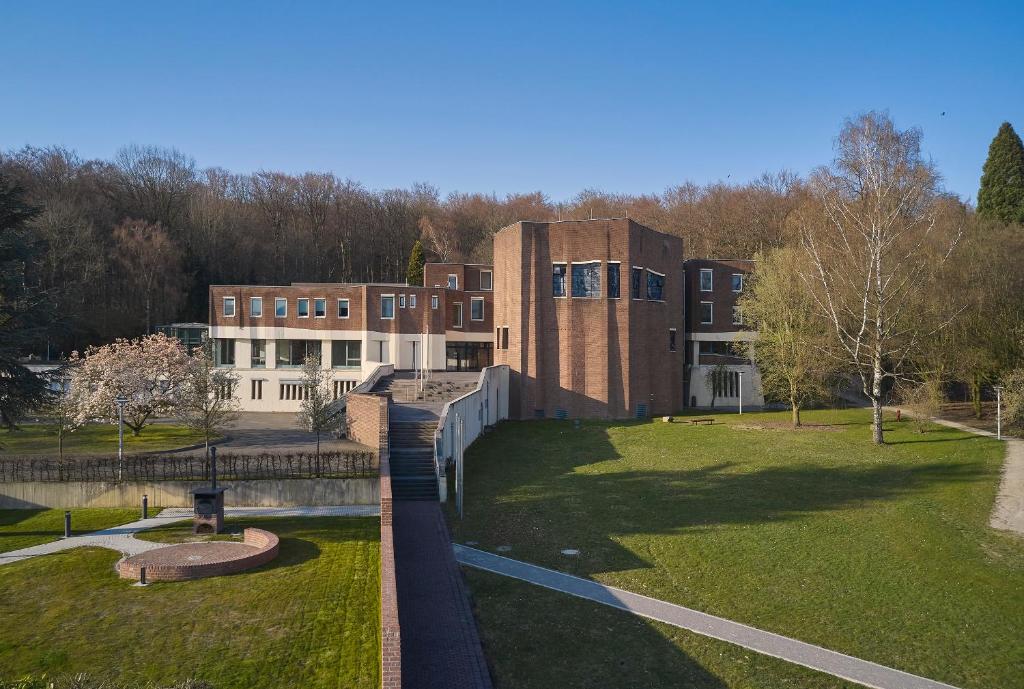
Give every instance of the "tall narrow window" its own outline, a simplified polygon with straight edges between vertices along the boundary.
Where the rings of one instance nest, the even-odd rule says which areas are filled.
[[[235,317],[235,297],[223,297],[223,315],[226,317]]]
[[[277,297],[275,300],[275,318],[283,318],[287,317],[287,298]]]
[[[338,299],[338,318],[343,319],[349,318],[350,310],[350,299]]]
[[[484,298],[480,297],[473,297],[471,300],[471,320],[476,321],[484,321]]]
[[[552,293],[554,297],[566,297],[566,272],[567,266],[563,263],[553,263],[552,286]]]
[[[416,294],[412,294],[410,295],[409,296],[409,308],[416,308],[417,304],[417,296]]]
[[[673,352],[677,351],[676,336],[677,332],[674,328],[669,330],[669,351]]]
[[[463,302],[457,302],[453,304],[454,309],[453,314],[453,327],[458,328],[463,328]]]
[[[406,308],[406,295],[402,294],[403,295],[399,295],[399,308],[404,309]]]
[[[255,339],[251,341],[251,359],[250,368],[266,368],[266,340],[260,339]]]
[[[381,319],[394,319],[395,313],[395,295],[381,295]]]
[[[734,293],[740,293],[743,289],[744,277],[742,273],[733,273],[731,276],[731,288]]]
[[[480,270],[480,290],[484,291],[488,291],[492,290],[493,282],[493,275],[491,270]]]
[[[661,274],[648,270],[647,279],[647,300],[658,301],[663,300],[663,292],[665,276]]]
[[[700,269],[700,292],[709,292],[713,291],[713,273],[712,269]]]
[[[620,296],[620,264],[616,262],[608,264],[608,276],[607,295],[609,299],[618,299]]]
[[[713,302],[701,302],[700,306],[701,320],[701,324],[708,325],[713,323]]]
[[[501,329],[501,349],[507,350],[509,346],[509,327],[504,325]]]
[[[641,297],[642,276],[643,270],[641,267],[637,267],[633,266],[631,272],[631,299],[640,299]]]
[[[447,280],[447,284],[448,288],[453,290],[458,289],[458,278],[457,274],[449,274]]]
[[[432,295],[431,298],[431,309],[435,310],[438,309],[439,305],[439,299],[438,295]]]
[[[250,297],[250,305],[249,314],[251,318],[258,318],[262,317],[262,297]]]
[[[743,325],[743,320],[741,310],[739,306],[732,306],[732,323],[735,325]]]
[[[215,366],[230,367],[235,365],[235,340],[231,338],[217,338],[215,345]]]
[[[326,298],[315,298],[314,301],[314,318],[326,318]]]
[[[309,318],[309,298],[298,298],[297,301],[297,318]]]
[[[600,262],[590,262],[586,263],[572,263],[572,297],[578,297],[595,298],[600,297]]]

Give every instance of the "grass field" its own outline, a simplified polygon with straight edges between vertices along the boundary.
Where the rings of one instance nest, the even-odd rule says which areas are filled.
[[[199,435],[182,426],[162,423],[146,426],[138,437],[134,436],[126,427],[124,435],[126,453],[139,453],[173,449],[194,445],[203,441]],[[53,427],[46,423],[26,424],[15,430],[0,430],[0,455],[57,454],[57,440]],[[98,454],[116,455],[118,447],[118,430],[116,425],[104,424],[88,424],[65,436],[64,441],[64,454],[69,455]]]
[[[170,683],[189,677],[207,681],[216,689],[378,687],[380,681],[379,520],[371,518],[228,519],[229,529],[251,525],[269,529],[281,537],[280,555],[270,564],[249,572],[188,582],[160,583],[140,588],[117,578],[112,567],[120,555],[107,550],[85,549],[0,566],[0,617],[5,623],[0,639],[0,679],[47,672],[51,676],[82,672],[117,681]],[[176,540],[174,529],[168,529],[165,537]]]
[[[807,412],[806,421],[817,426],[793,433],[785,428],[785,414],[721,415],[715,427],[655,422],[584,423],[579,431],[563,421],[508,423],[482,438],[467,453],[464,520],[451,519],[457,542],[475,541],[486,550],[511,545],[508,555],[688,606],[970,689],[1024,687],[1024,644],[1024,541],[987,527],[1001,467],[1004,446],[996,441],[938,427],[920,435],[907,424],[889,423],[888,446],[873,447],[865,410]],[[518,654],[514,629],[495,627],[492,601],[506,595],[470,574],[485,638],[499,677],[507,686],[559,686],[523,682],[506,657]],[[706,673],[731,687],[766,687],[762,679],[735,678],[736,653],[701,653],[676,640],[677,652],[699,663]],[[572,634],[547,648],[570,664],[584,664],[595,658],[617,657],[626,635],[615,633],[589,647],[575,643]],[[551,634],[552,601],[519,607],[536,611],[527,634],[542,639]],[[836,686],[822,680],[791,682],[792,686]],[[620,686],[598,675],[591,687]],[[578,557],[560,555],[562,548],[580,549]],[[790,682],[779,674],[767,687]],[[666,628],[644,624],[664,638]],[[678,686],[668,679],[648,686]]]
[[[64,536],[64,509],[30,510],[17,510],[0,510],[0,553],[32,546],[56,540]],[[72,510],[72,534],[78,535],[134,521],[141,517],[139,509],[76,508]],[[158,510],[152,510],[150,515],[155,516]]]

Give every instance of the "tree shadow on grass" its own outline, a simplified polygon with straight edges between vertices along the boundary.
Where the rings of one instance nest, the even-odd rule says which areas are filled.
[[[581,575],[647,567],[651,565],[618,543],[618,537],[655,534],[674,534],[712,527],[786,522],[802,518],[809,514],[858,508],[870,503],[923,492],[936,485],[977,482],[991,477],[982,463],[957,461],[914,462],[894,457],[881,462],[833,464],[798,462],[750,469],[751,464],[727,461],[692,468],[684,446],[679,451],[678,470],[673,457],[651,457],[653,470],[628,469],[646,461],[644,456],[634,456],[625,471],[577,471],[580,466],[621,458],[605,428],[592,427],[571,435],[560,434],[560,452],[549,445],[530,449],[511,463],[504,455],[485,450],[467,461],[466,515],[486,515],[487,524],[471,525],[466,533],[481,532],[480,537],[500,542],[482,544],[487,548],[507,543],[514,546],[509,556],[515,557],[518,546],[556,556],[560,548],[582,549],[584,554],[572,561],[572,571]],[[652,455],[663,450],[652,445]]]

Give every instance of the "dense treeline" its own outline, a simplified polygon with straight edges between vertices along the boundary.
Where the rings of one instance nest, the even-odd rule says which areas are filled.
[[[685,238],[690,256],[747,257],[785,242],[787,217],[799,203],[803,185],[792,173],[769,174],[747,185],[681,185],[656,194],[634,196],[585,191],[567,203],[557,204],[540,192],[504,196],[453,193],[443,198],[433,186],[373,191],[356,182],[321,173],[294,175],[263,171],[242,176],[216,168],[200,170],[191,158],[173,150],[133,146],[122,149],[112,161],[85,160],[64,148],[29,148],[0,154],[0,172],[22,188],[25,200],[39,211],[28,224],[43,248],[25,268],[25,279],[43,293],[57,330],[35,350],[52,356],[122,337],[142,334],[161,322],[207,319],[207,286],[220,283],[285,284],[294,281],[403,281],[414,242],[422,238],[429,260],[490,261],[492,232],[515,221],[625,216]]]

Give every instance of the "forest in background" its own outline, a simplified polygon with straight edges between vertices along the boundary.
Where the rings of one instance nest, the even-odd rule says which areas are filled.
[[[119,337],[139,336],[159,324],[177,321],[206,321],[209,284],[287,284],[294,281],[363,282],[403,282],[414,241],[422,238],[428,260],[490,262],[492,233],[516,221],[628,216],[655,229],[683,237],[689,257],[747,257],[785,242],[787,217],[799,204],[804,185],[789,172],[771,173],[743,185],[685,183],[650,195],[624,195],[586,189],[568,202],[555,203],[540,191],[503,196],[454,192],[443,197],[436,188],[422,183],[407,189],[368,190],[357,182],[324,173],[287,174],[265,171],[238,175],[219,168],[200,169],[192,158],[172,149],[128,145],[111,160],[84,160],[65,147],[30,148],[0,153],[0,171],[22,188],[25,200],[39,210],[30,225],[43,248],[33,266],[26,266],[26,279],[44,294],[58,328],[36,353],[53,357]]]

